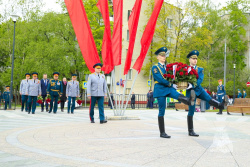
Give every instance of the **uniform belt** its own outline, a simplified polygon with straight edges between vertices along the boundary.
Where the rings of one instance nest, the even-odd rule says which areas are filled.
[[[217,94],[220,95],[224,95],[224,93],[219,93],[221,94]]]
[[[59,90],[51,89],[51,91],[61,91]]]

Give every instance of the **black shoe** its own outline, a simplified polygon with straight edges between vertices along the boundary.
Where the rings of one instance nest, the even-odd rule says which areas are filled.
[[[158,117],[158,122],[160,133],[160,137],[165,138],[171,138],[171,136],[167,135],[165,132],[164,117],[162,116],[160,117]]]
[[[187,120],[188,128],[189,136],[191,136],[198,137],[199,135],[194,132],[193,125],[193,116],[187,116]]]
[[[102,120],[101,122],[100,120],[100,124],[107,123],[107,121],[106,120]]]
[[[62,110],[61,108],[61,112],[64,112],[63,108]]]
[[[49,113],[53,112],[51,111],[47,112]]]
[[[34,114],[36,113],[31,113]]]
[[[74,112],[71,112],[71,114],[74,114]]]
[[[244,113],[242,113],[242,116],[244,116]]]
[[[30,114],[30,111],[28,111],[28,114]]]
[[[46,112],[50,111],[46,109]]]
[[[222,115],[222,114],[223,113],[219,112],[215,114]]]
[[[41,112],[44,112],[44,110],[41,110]]]
[[[228,115],[232,115],[228,112],[227,113]]]
[[[223,111],[224,107],[224,102],[221,103],[214,99],[211,99],[209,102],[210,105],[219,109],[222,109]]]
[[[95,123],[94,119],[93,121],[92,119],[91,123]]]
[[[196,95],[195,96],[195,91],[193,90],[191,90],[191,93],[190,98],[183,96],[185,95],[180,94],[178,98],[178,102],[179,101],[187,105],[192,105],[192,106],[196,103],[194,103]]]

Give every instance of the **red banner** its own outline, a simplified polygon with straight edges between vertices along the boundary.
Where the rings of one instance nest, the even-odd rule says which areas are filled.
[[[113,0],[114,19],[113,35],[112,38],[112,46],[113,58],[114,66],[117,66],[121,64],[122,48],[122,24],[123,18],[122,20],[123,14],[123,0]]]
[[[142,0],[136,0],[136,1],[132,10],[132,12],[129,18],[128,27],[129,25],[129,46],[128,50],[125,64],[124,69],[124,75],[126,75],[130,69],[131,65],[132,58],[134,46],[135,41],[137,32],[138,25],[140,13],[141,10]]]
[[[139,73],[140,73],[144,60],[149,48],[154,34],[157,21],[158,16],[160,12],[163,2],[163,0],[155,0],[155,6],[152,14],[144,31],[141,41],[141,51],[140,55],[137,59],[133,67],[133,69],[137,70],[138,72]]]
[[[83,0],[65,0],[65,3],[71,20],[77,39],[82,55],[88,68],[91,72],[94,72],[93,65],[97,63],[100,63],[100,59],[97,50],[94,40],[89,23],[87,17],[82,1]]]
[[[105,73],[106,74],[110,73],[114,68],[113,59],[112,49],[111,34],[110,24],[109,15],[108,0],[99,0],[97,4],[97,6],[101,13],[103,18],[105,27],[102,46],[102,51],[103,67],[102,69]]]

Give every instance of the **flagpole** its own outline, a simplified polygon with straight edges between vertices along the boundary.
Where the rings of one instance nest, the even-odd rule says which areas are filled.
[[[120,117],[121,115],[124,104],[125,93],[127,84],[127,73],[125,76],[125,83],[123,91],[122,102],[120,112]]]
[[[111,103],[111,105],[113,109],[114,114],[115,116],[115,112],[112,100],[110,94],[108,87],[107,82],[105,82],[106,84],[106,88],[108,93],[109,99]],[[104,72],[103,73],[104,75]]]
[[[115,116],[117,113],[117,99],[116,90],[115,77],[115,69],[112,71],[113,75],[113,93],[115,100],[114,98],[115,102]]]
[[[121,66],[120,64],[119,75],[119,99],[118,97],[119,101],[119,112],[121,109],[121,93],[120,95],[121,89],[121,82],[120,81],[122,73]],[[117,112],[118,114],[118,109]]]
[[[122,115],[123,116],[127,107],[128,101],[131,95],[133,88],[135,84],[135,82],[139,73],[137,70],[137,72],[133,82],[129,95],[127,98],[125,107],[124,108]]]

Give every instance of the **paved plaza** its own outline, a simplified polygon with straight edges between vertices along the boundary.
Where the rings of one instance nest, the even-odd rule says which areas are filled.
[[[18,109],[14,111],[6,111],[0,110],[0,167],[55,167],[82,166],[90,167],[94,166],[113,167],[123,167],[148,166],[155,167],[159,166],[166,167],[172,166],[181,167],[201,166],[202,167],[220,167],[250,166],[250,115],[242,116],[236,113],[229,116],[225,113],[222,115],[217,115],[213,112],[199,113],[195,113],[194,122],[195,132],[199,133],[201,137],[189,137],[187,134],[187,123],[186,118],[187,112],[182,111],[166,110],[165,121],[166,132],[173,137],[170,139],[164,139],[159,137],[157,117],[158,110],[130,110],[126,111],[125,115],[130,116],[138,116],[141,120],[130,120],[110,121],[106,124],[100,124],[96,113],[95,115],[95,124],[90,123],[87,109],[76,110],[74,115],[60,112],[56,114],[41,113],[38,109],[35,115],[28,114]],[[113,110],[106,111],[106,116],[113,116]]]

